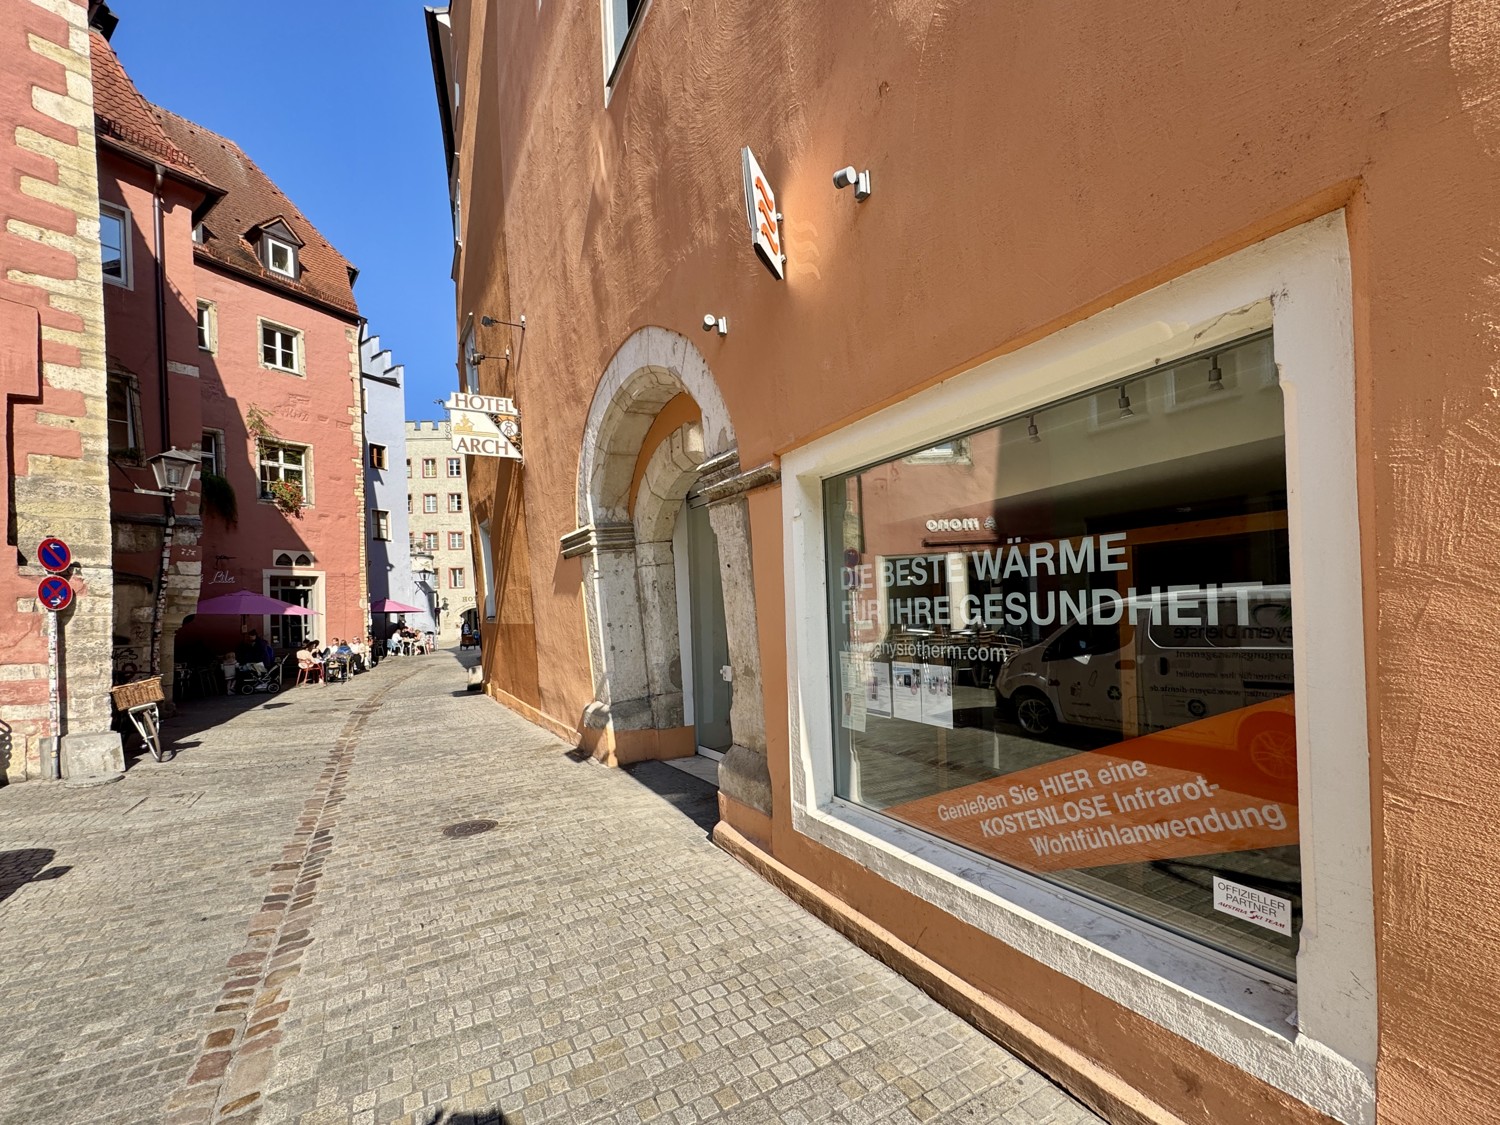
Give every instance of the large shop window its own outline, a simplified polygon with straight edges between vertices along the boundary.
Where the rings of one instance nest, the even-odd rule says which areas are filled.
[[[1294,976],[1301,903],[1283,403],[1267,333],[1224,346],[826,482],[836,795],[1286,977]]]

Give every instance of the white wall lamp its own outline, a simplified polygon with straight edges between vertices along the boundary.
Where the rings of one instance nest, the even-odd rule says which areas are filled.
[[[855,189],[855,197],[857,201],[862,201],[868,198],[872,192],[870,170],[859,171],[851,165],[840,169],[834,173],[833,178],[834,187],[841,190],[852,185]]]
[[[729,329],[727,317],[715,317],[712,313],[703,315],[702,327],[705,332],[714,331],[721,337],[727,336]]]

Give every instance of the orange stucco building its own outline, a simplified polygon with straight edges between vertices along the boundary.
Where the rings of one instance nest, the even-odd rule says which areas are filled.
[[[1485,5],[995,6],[673,5],[606,1],[581,7],[456,3],[427,17],[453,189],[461,389],[515,400],[524,458],[469,462],[488,693],[609,764],[703,752],[721,757],[719,843],[1117,1121],[1398,1122],[1500,1118],[1492,1074],[1500,1019],[1495,892],[1494,616],[1484,607],[1498,465],[1492,204],[1500,181],[1496,18]]]

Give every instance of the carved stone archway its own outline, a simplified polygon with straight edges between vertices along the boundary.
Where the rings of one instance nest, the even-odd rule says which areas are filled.
[[[577,491],[578,528],[561,539],[562,554],[582,559],[594,696],[583,717],[590,751],[610,763],[664,755],[661,734],[682,727],[681,667],[674,668],[677,646],[676,580],[671,557],[671,527],[685,495],[695,484],[709,499],[709,518],[717,536],[734,691],[731,718],[734,743],[720,767],[720,788],[724,795],[769,815],[770,799],[746,490],[777,479],[773,469],[741,474],[733,428],[720,391],[702,355],[687,338],[663,328],[647,326],[628,338],[605,370],[592,401],[581,447]],[[631,510],[631,489],[644,438],[663,406],[682,392],[691,396],[701,412],[701,424],[681,427],[653,452]]]

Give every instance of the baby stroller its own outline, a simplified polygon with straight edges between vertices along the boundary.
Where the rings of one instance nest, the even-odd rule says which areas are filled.
[[[269,668],[258,663],[237,665],[234,684],[234,691],[242,695],[249,695],[261,692],[272,694],[279,693],[282,685],[282,668],[279,662],[274,664]]]

